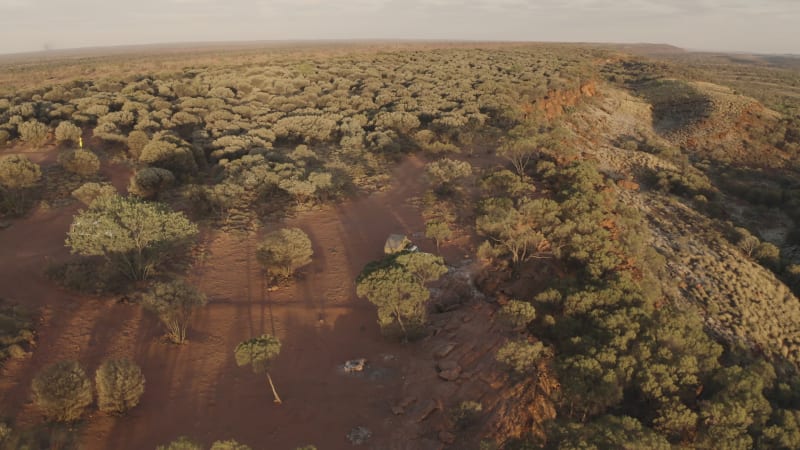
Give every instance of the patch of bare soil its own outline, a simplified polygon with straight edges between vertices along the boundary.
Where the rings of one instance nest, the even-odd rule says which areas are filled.
[[[395,343],[381,337],[373,305],[356,297],[354,280],[365,264],[382,256],[383,242],[391,232],[419,236],[424,226],[418,210],[409,200],[422,194],[423,162],[411,156],[395,170],[392,187],[384,192],[317,211],[304,212],[276,226],[298,226],[310,234],[315,250],[314,260],[293,284],[275,289],[267,286],[255,258],[258,234],[205,232],[206,255],[192,269],[189,276],[211,300],[193,321],[187,345],[176,346],[165,343],[157,319],[136,305],[95,298],[81,297],[61,291],[43,277],[45,260],[68,258],[63,239],[78,206],[35,212],[0,233],[0,296],[42,310],[37,347],[31,358],[7,362],[0,378],[0,414],[15,416],[20,427],[39,422],[40,416],[29,400],[31,377],[45,365],[67,358],[78,359],[91,375],[106,357],[128,356],[141,365],[148,384],[140,405],[122,418],[93,412],[82,427],[82,443],[86,449],[149,449],[185,434],[206,443],[233,438],[257,448],[291,448],[312,443],[326,449],[352,448],[345,435],[359,425],[371,430],[370,448],[424,448],[425,440],[433,446],[445,418],[439,404],[449,405],[458,398],[482,398],[489,385],[481,378],[497,341],[475,343],[473,332],[481,334],[491,326],[489,320],[470,321],[468,312],[446,319],[447,314],[436,317],[437,336],[420,345]],[[273,333],[283,341],[283,350],[270,371],[284,402],[275,406],[265,378],[235,364],[232,350],[239,341],[263,333]],[[443,339],[459,343],[449,358],[456,358],[465,372],[451,383],[439,377],[436,363],[429,351]],[[358,374],[345,374],[340,367],[347,359],[367,358],[369,370]],[[122,188],[128,175],[124,169],[105,168],[116,187]],[[434,412],[419,417],[429,401],[435,401],[441,417],[422,426]],[[393,414],[392,407],[405,397],[415,397],[406,414]],[[433,243],[420,238],[415,241],[425,251],[433,251]],[[448,319],[460,326],[442,324]]]

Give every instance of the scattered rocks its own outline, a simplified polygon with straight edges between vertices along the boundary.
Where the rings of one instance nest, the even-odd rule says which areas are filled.
[[[422,422],[424,421],[439,408],[437,402],[431,399],[421,408],[419,415],[418,413],[416,422]]]
[[[453,351],[457,345],[456,343],[447,343],[439,347],[434,351],[433,355],[436,359],[440,359],[445,357],[449,355]]]
[[[462,369],[455,361],[449,360],[444,361],[440,361],[437,365],[439,371],[438,376],[443,379],[447,381],[452,381],[456,380],[461,375]]]
[[[416,397],[406,397],[394,406],[392,408],[392,412],[396,415],[400,415],[404,414],[407,407],[416,402]]]
[[[372,433],[367,427],[359,426],[352,429],[347,435],[347,439],[354,445],[360,445],[365,443],[372,437]]]

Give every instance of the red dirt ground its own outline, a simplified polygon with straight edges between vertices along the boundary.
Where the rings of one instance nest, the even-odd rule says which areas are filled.
[[[317,211],[304,212],[284,224],[304,228],[314,243],[314,260],[294,285],[268,292],[254,257],[257,235],[206,231],[207,256],[194,267],[189,276],[211,300],[192,323],[188,345],[176,346],[165,343],[157,320],[138,306],[63,292],[43,277],[46,259],[62,260],[68,256],[63,240],[77,206],[33,213],[0,233],[0,297],[42,310],[37,347],[29,359],[7,361],[0,374],[0,414],[15,415],[21,427],[41,420],[30,400],[30,378],[45,365],[67,358],[77,358],[91,374],[107,357],[128,356],[141,365],[148,382],[141,404],[124,417],[114,417],[93,411],[84,425],[81,439],[86,449],[149,449],[185,434],[208,445],[215,440],[234,438],[255,448],[291,449],[312,443],[323,449],[353,448],[344,436],[355,426],[365,426],[374,432],[368,448],[416,448],[411,444],[392,439],[403,416],[393,416],[391,406],[404,391],[409,370],[405,362],[419,359],[420,347],[386,341],[379,333],[373,306],[355,296],[354,279],[366,263],[381,256],[386,235],[397,232],[411,234],[424,229],[419,211],[407,201],[420,194],[425,184],[419,181],[424,163],[412,156],[397,166],[390,190]],[[278,335],[285,345],[270,372],[285,403],[274,406],[265,378],[235,365],[232,350],[240,340],[266,332]],[[338,368],[347,358],[366,357],[378,369],[364,375],[344,375]],[[124,187],[123,172],[106,170],[117,187]],[[433,251],[432,243],[417,239],[424,250]]]

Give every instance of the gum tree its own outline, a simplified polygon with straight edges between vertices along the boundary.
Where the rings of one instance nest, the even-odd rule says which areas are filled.
[[[234,351],[235,360],[239,367],[246,366],[250,366],[255,373],[265,373],[274,397],[274,401],[277,405],[282,403],[268,370],[270,362],[280,354],[281,346],[280,340],[272,335],[264,334],[264,335],[243,341],[237,345]]]
[[[198,228],[181,213],[172,211],[162,204],[142,202],[130,197],[115,196],[95,201],[85,210],[81,211],[74,219],[67,236],[66,245],[75,253],[85,256],[103,256],[122,273],[132,280],[145,280],[151,275],[156,267],[165,260],[168,255],[186,244],[198,234]]]

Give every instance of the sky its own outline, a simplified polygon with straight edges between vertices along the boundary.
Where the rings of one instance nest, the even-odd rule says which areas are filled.
[[[800,54],[800,0],[124,0],[0,0],[0,54],[67,48],[183,42],[350,39],[548,41],[578,42],[665,43],[693,50],[705,50]]]

